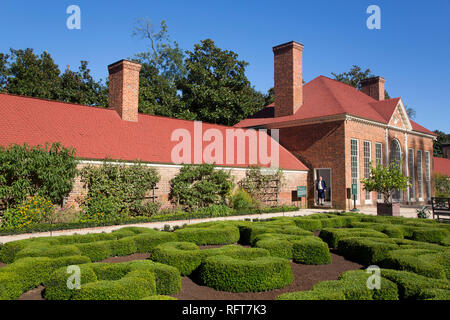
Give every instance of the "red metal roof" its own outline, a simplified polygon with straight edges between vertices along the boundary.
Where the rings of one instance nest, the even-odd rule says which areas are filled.
[[[434,173],[438,173],[450,176],[450,159],[435,157],[433,157],[434,163]]]
[[[374,99],[351,86],[324,76],[320,76],[303,85],[303,104],[294,115],[279,117],[274,117],[274,104],[269,105],[251,117],[242,121],[235,125],[237,127],[255,127],[295,120],[303,120],[330,116],[347,114],[383,123],[388,123],[400,99],[396,98],[380,101]],[[434,135],[436,134],[412,121],[413,130]]]
[[[131,122],[122,120],[115,110],[66,103],[41,99],[5,94],[0,94],[0,145],[19,144],[42,145],[48,142],[60,142],[66,147],[75,147],[78,157],[89,159],[101,159],[108,158],[131,161],[136,160],[157,163],[173,163],[171,156],[173,147],[180,142],[171,140],[171,135],[175,129],[187,129],[192,137],[192,146],[194,142],[194,121],[182,120],[158,116],[139,114],[138,122]],[[279,145],[279,167],[284,169],[297,170],[308,170],[306,166],[283,147]],[[203,133],[209,129],[217,129],[226,137],[226,130],[237,130],[232,127],[203,123]],[[230,165],[224,162],[223,166],[232,167],[247,167],[252,164],[249,160],[249,146],[246,142],[245,164]],[[270,137],[266,136],[268,148],[270,154]],[[202,150],[211,143],[204,141],[202,145]],[[264,162],[258,157],[258,164],[264,167]],[[235,163],[237,163],[237,147],[235,146]],[[194,162],[194,151],[192,151],[192,162]],[[225,137],[223,143],[225,154]]]

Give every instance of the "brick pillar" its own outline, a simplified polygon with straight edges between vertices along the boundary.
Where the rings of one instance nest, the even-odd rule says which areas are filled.
[[[303,103],[302,78],[302,54],[304,46],[301,44],[293,41],[288,43],[273,47],[274,57],[274,81],[275,103],[275,117],[294,115]]]
[[[361,91],[366,94],[379,101],[384,100],[385,98],[385,79],[381,77],[377,76],[377,77],[368,78],[361,81]]]
[[[127,60],[121,60],[108,66],[109,76],[109,106],[117,111],[123,120],[137,122],[138,120],[139,81],[139,72],[141,68],[141,65]]]

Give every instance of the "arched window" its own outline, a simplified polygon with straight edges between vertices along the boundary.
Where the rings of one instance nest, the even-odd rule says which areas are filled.
[[[401,147],[399,141],[395,139],[394,138],[391,142],[390,151],[390,160],[391,164],[393,162],[397,163],[400,167],[401,169]],[[392,195],[392,200],[395,201],[400,201],[402,196],[400,190],[395,190]]]
[[[399,142],[395,139],[394,138],[391,142],[390,155],[390,162],[394,162],[398,164],[399,165],[401,165],[401,147]]]

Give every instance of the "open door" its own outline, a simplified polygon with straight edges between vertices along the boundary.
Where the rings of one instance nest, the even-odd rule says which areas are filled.
[[[319,179],[320,175],[324,181],[327,187],[325,193],[324,206],[328,206],[331,207],[332,203],[331,188],[332,182],[332,178],[331,169],[329,168],[316,168],[314,171],[314,191],[315,199],[314,203],[318,206],[318,193],[316,189],[316,184]]]

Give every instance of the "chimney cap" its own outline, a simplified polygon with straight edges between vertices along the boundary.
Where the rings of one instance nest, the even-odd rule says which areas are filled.
[[[363,79],[360,81],[362,86],[373,84],[379,82],[385,83],[385,79],[382,77],[380,76],[376,76],[374,77]]]
[[[108,64],[108,69],[110,69],[118,65],[122,65],[126,64],[130,65],[130,64],[140,68],[142,64],[125,59],[121,59],[121,60],[115,62],[109,65]]]
[[[290,41],[273,47],[273,50],[274,52],[279,50],[282,49],[291,47],[295,47],[302,50],[304,47],[304,45],[298,42],[294,41]]]

